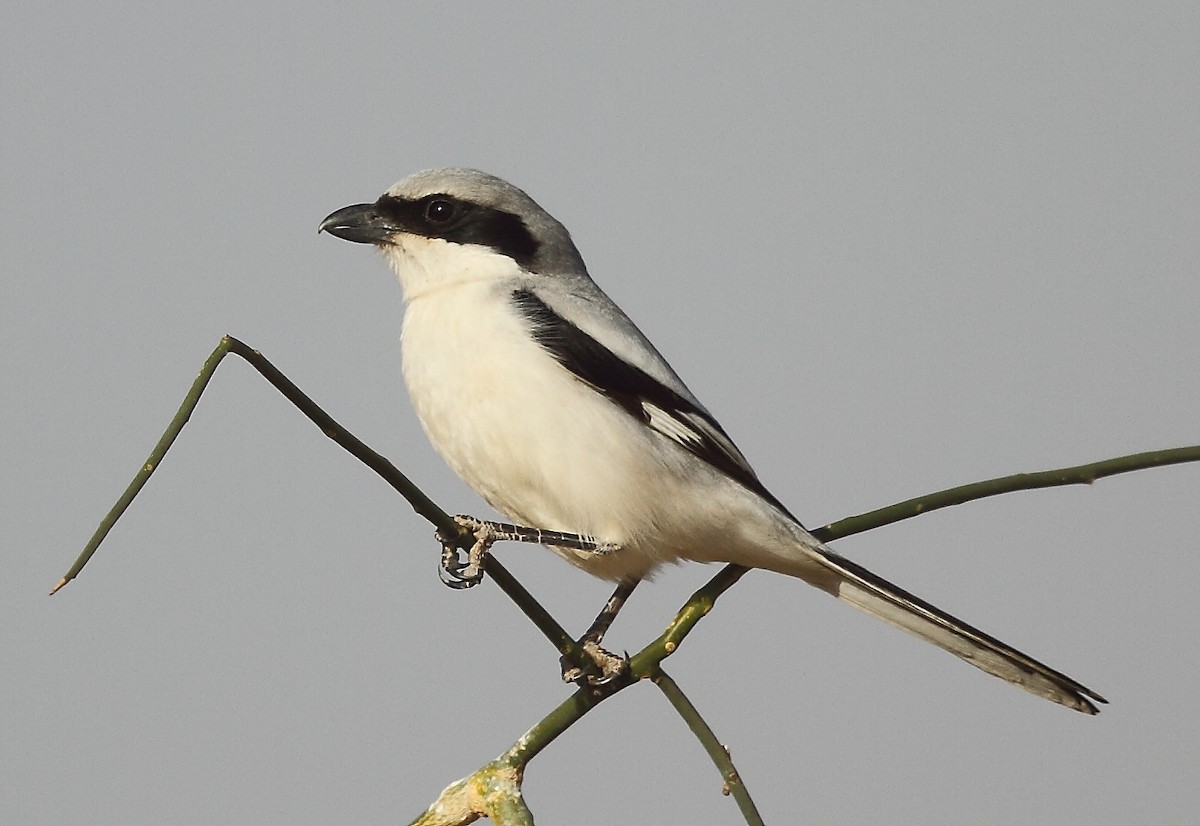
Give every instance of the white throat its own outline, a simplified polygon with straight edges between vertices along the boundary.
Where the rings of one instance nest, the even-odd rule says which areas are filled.
[[[464,245],[440,239],[407,234],[396,237],[392,244],[379,248],[399,279],[406,301],[410,302],[428,293],[468,282],[512,280],[525,274],[519,265],[511,258],[482,245]]]

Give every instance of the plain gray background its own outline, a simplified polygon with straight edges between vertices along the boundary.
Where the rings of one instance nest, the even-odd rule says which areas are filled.
[[[771,489],[811,526],[969,480],[1199,442],[1200,14],[1195,3],[787,4],[715,12],[684,5],[209,3],[152,6],[99,2],[14,6],[2,38],[3,455],[0,592],[0,816],[7,824],[400,823],[418,814],[443,786],[496,755],[565,696],[554,651],[492,585],[456,593],[438,583],[431,529],[375,477],[328,441],[242,362],[224,364],[172,454],[81,577],[57,597],[45,598],[166,426],[200,364],[226,331],[261,349],[332,414],[399,465],[450,511],[488,512],[429,449],[406,402],[398,367],[399,288],[375,254],[314,232],[328,211],[371,199],[416,168],[473,165],[514,180],[571,228],[594,276],[647,332],[739,443]],[[726,597],[667,666],[714,726],[770,823],[1187,823],[1199,807],[1197,467],[1182,466],[970,504],[839,542],[838,550],[1101,691],[1112,703],[1093,720],[1025,694],[786,578],[754,572]],[[739,823],[711,764],[657,691],[642,685],[603,705],[533,762],[524,788],[541,823]],[[581,632],[609,590],[536,547],[507,546],[501,557],[568,627]],[[713,569],[671,569],[637,596],[609,638],[615,648],[639,649]]]

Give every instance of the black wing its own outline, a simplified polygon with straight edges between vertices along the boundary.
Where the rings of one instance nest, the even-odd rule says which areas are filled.
[[[625,361],[594,338],[561,316],[529,289],[518,289],[511,294],[515,306],[529,322],[535,340],[554,358],[578,379],[617,405],[631,416],[761,496],[785,513],[786,509],[760,482],[744,457],[720,426],[706,411],[639,368]]]

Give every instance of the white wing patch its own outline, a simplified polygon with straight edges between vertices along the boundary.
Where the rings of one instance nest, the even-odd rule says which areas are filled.
[[[644,399],[639,402],[648,419],[648,425],[654,430],[676,442],[690,452],[700,455],[716,453],[732,462],[752,478],[757,477],[745,458],[728,437],[705,418],[687,411],[666,410]]]

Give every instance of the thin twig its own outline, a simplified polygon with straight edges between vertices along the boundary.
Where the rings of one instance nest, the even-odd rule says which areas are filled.
[[[1030,473],[1020,473],[959,486],[924,495],[889,506],[840,520],[813,531],[816,537],[825,542],[897,522],[939,509],[993,496],[1019,491],[1080,484],[1089,485],[1101,478],[1124,473],[1176,464],[1200,461],[1200,445],[1144,452],[1075,466]]]
[[[105,517],[69,571],[51,590],[53,595],[79,574],[112,528],[158,467],[191,415],[218,366],[227,354],[232,353],[244,359],[326,435],[371,469],[406,499],[416,512],[448,536],[459,535],[461,547],[468,550],[473,540],[463,535],[457,523],[387,459],[369,447],[331,417],[259,352],[233,337],[225,335],[205,362],[182,404],[148,458],[114,506]],[[523,611],[561,653],[576,656],[578,647],[573,639],[510,573],[494,558],[489,560],[487,571],[495,582]]]
[[[695,707],[671,677],[660,668],[656,668],[650,678],[659,688],[699,741],[720,773],[723,781],[722,792],[733,796],[746,822],[752,826],[763,826],[763,821],[731,758],[729,751],[719,740]]]

